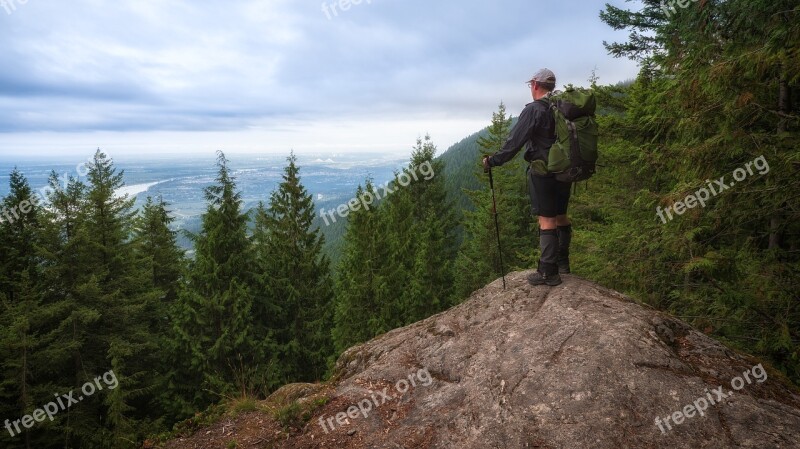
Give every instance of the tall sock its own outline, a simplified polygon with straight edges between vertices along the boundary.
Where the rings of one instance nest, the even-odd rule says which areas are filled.
[[[558,226],[559,249],[558,260],[561,261],[565,261],[569,259],[569,249],[571,241],[572,233],[572,228],[570,224],[566,226]]]
[[[539,267],[540,270],[543,274],[548,275],[557,274],[558,272],[557,264],[559,247],[559,241],[558,232],[555,228],[551,230],[540,230],[540,245],[541,253]]]

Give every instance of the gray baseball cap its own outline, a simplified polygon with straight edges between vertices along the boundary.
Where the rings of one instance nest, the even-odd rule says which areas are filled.
[[[550,70],[545,67],[534,74],[528,82],[531,82],[535,81],[543,85],[551,87],[555,87],[556,83],[556,77],[554,73]]]

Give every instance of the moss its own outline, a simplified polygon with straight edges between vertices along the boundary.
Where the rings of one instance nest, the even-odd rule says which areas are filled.
[[[308,401],[295,401],[276,410],[273,415],[277,422],[283,427],[284,431],[299,430],[310,420],[313,415],[314,411],[328,403],[329,399],[325,396],[321,396]]]

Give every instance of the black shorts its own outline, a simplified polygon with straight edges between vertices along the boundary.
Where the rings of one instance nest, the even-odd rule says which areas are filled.
[[[542,217],[553,218],[559,215],[566,215],[570,197],[572,184],[558,181],[552,176],[540,176],[534,175],[529,166],[527,172],[529,194],[531,202],[532,214],[537,215]]]

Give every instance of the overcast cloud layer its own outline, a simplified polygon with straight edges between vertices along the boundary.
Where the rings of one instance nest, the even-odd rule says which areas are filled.
[[[168,0],[0,0],[0,155],[69,153],[84,154],[97,147],[126,153],[203,152],[216,150],[286,152],[291,148],[301,151],[374,151],[407,152],[418,136],[429,132],[442,149],[486,125],[501,99],[515,116],[530,98],[524,82],[540,66],[555,70],[560,83],[586,84],[592,69],[596,67],[602,84],[633,78],[638,71],[631,61],[609,58],[601,42],[624,39],[597,18],[605,2],[592,0],[543,1],[363,0],[343,11],[338,1],[302,0]]]

